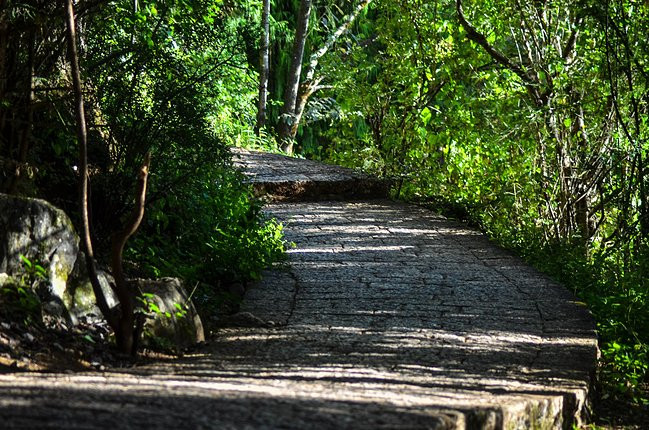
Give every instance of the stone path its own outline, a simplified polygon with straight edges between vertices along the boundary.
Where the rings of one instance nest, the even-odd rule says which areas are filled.
[[[282,155],[252,151],[237,148],[233,148],[235,166],[243,170],[255,184],[256,195],[267,196],[276,201],[295,201],[336,199],[355,200],[366,198],[386,197],[388,190],[387,184],[372,177],[352,170],[336,166],[327,165],[309,160],[286,157]]]
[[[585,402],[597,352],[593,323],[585,309],[567,291],[491,243],[482,234],[418,207],[383,200],[339,201],[271,203],[266,210],[285,223],[286,237],[297,245],[289,251],[288,269],[269,272],[263,281],[247,293],[243,308],[271,324],[254,323],[224,329],[204,351],[170,363],[162,362],[120,372],[63,375],[0,375],[0,422],[7,427],[123,428],[342,429],[461,429],[562,428],[579,418]],[[266,155],[240,153],[252,182],[261,178],[256,169],[265,169]],[[332,167],[333,173],[353,182],[355,174]],[[327,168],[320,166],[321,173],[326,181]]]

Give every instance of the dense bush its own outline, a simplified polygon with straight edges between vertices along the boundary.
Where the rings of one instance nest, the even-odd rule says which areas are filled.
[[[226,169],[211,169],[198,172],[183,185],[159,198],[151,208],[141,235],[135,241],[130,257],[139,263],[148,274],[154,276],[179,276],[191,282],[200,282],[216,286],[259,279],[264,268],[281,259],[284,250],[281,226],[272,220],[266,219],[261,209],[261,203],[253,196],[249,187],[242,182],[241,175]]]

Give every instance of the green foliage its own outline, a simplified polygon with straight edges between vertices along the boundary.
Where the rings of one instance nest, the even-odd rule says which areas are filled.
[[[263,218],[260,206],[232,169],[228,145],[272,145],[272,137],[253,135],[257,86],[253,60],[257,42],[254,0],[238,2],[214,0],[113,0],[90,5],[76,4],[81,67],[89,141],[92,234],[98,259],[105,259],[112,234],[122,229],[133,208],[133,189],[139,168],[147,151],[152,153],[144,225],[128,245],[129,275],[140,272],[151,276],[174,275],[218,286],[223,283],[260,277],[261,270],[283,254],[280,226]],[[78,146],[73,131],[76,123],[66,62],[63,3],[37,0],[30,2],[9,2],[0,15],[0,51],[11,61],[0,61],[0,166],[0,191],[22,191],[14,181],[14,171],[34,172],[35,192],[66,210],[75,219],[79,219],[77,193]]]
[[[340,164],[359,167],[397,180],[396,195],[424,202],[444,212],[477,224],[502,244],[525,255],[535,265],[563,282],[588,304],[597,321],[603,355],[602,379],[613,393],[641,400],[637,388],[649,380],[649,300],[647,239],[649,234],[649,204],[646,160],[649,155],[648,120],[649,111],[646,38],[649,8],[636,2],[549,2],[463,1],[465,14],[490,44],[524,72],[499,63],[479,45],[467,39],[467,32],[459,23],[454,1],[377,2],[358,39],[326,65],[337,85],[327,94],[334,102],[319,111],[332,126],[314,137],[323,147],[314,152]],[[544,23],[546,19],[552,20],[552,32]],[[574,33],[575,49],[569,48]]]
[[[40,265],[32,262],[23,255],[19,255],[24,271],[17,277],[7,278],[0,287],[0,314],[5,319],[11,321],[19,321],[26,325],[38,323],[41,321],[41,304],[35,289],[38,283],[47,279],[46,272],[44,268]]]
[[[261,210],[261,205],[252,195],[240,176],[228,170],[209,169],[198,173],[183,186],[178,188],[156,201],[149,212],[143,228],[143,235],[136,238],[129,257],[143,264],[149,274],[156,276],[179,276],[191,282],[200,282],[216,286],[236,281],[246,281],[259,278],[263,269],[282,258],[284,250],[281,226],[274,221],[265,219]]]

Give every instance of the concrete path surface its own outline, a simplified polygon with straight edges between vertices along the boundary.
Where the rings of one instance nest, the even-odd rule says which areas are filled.
[[[320,429],[547,429],[567,427],[581,419],[597,355],[594,325],[587,311],[567,291],[490,242],[482,234],[419,207],[383,200],[337,200],[269,204],[266,211],[283,222],[288,240],[295,242],[286,268],[268,272],[263,280],[247,292],[242,310],[257,317],[234,320],[204,350],[179,360],[142,366],[122,372],[63,375],[0,375],[0,427],[107,428]],[[255,169],[267,168],[265,155],[239,152],[250,179],[255,182]],[[332,171],[354,181],[353,173],[332,167]],[[318,165],[325,177],[328,168]]]

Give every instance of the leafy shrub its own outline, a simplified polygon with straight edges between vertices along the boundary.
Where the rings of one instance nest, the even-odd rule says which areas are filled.
[[[191,283],[199,282],[217,287],[260,278],[262,270],[282,258],[284,250],[281,226],[276,221],[265,219],[261,209],[261,203],[254,198],[248,186],[243,183],[241,175],[226,168],[204,169],[200,174],[188,179],[186,183],[161,197],[148,212],[143,231],[134,239],[132,248],[129,252],[129,258],[138,262],[149,276],[179,276]]]
[[[24,271],[20,276],[7,278],[0,287],[0,315],[2,315],[4,320],[16,321],[20,321],[25,324],[31,324],[41,322],[41,304],[35,289],[39,282],[46,279],[46,270],[40,265],[32,262],[22,255],[20,256]]]

